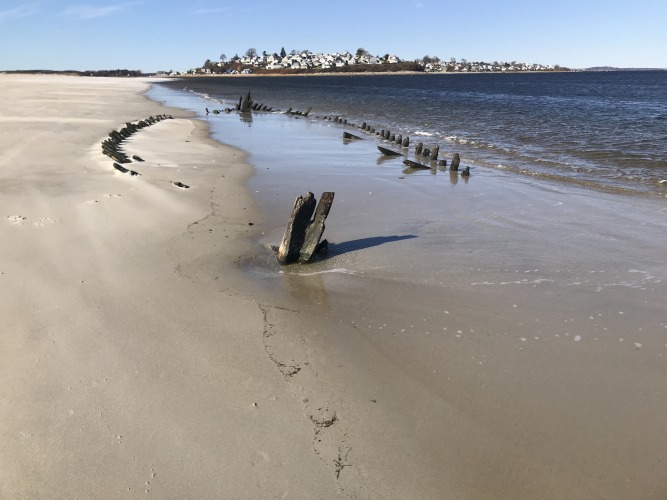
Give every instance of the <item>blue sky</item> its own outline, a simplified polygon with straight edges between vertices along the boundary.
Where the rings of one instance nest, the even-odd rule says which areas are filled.
[[[206,59],[217,60],[222,52],[228,56],[243,55],[248,48],[270,52],[310,49],[314,52],[356,51],[360,46],[373,54],[395,54],[404,59],[415,59],[426,55],[475,61],[513,61],[558,64],[575,68],[605,65],[623,67],[667,67],[667,0],[580,0],[576,1],[500,0],[326,0],[247,0],[241,1],[183,0],[0,0],[0,69],[98,69],[185,70],[202,64]]]

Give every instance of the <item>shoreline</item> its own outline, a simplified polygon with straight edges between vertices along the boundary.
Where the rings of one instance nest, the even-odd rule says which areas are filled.
[[[667,409],[659,393],[664,385],[665,281],[662,252],[665,225],[652,200],[634,200],[630,211],[623,196],[533,183],[494,171],[475,172],[468,182],[426,174],[401,177],[390,162],[377,163],[372,144],[341,145],[339,130],[278,116],[256,117],[251,127],[233,116],[206,119],[186,109],[169,111],[179,118],[147,127],[127,142],[127,149],[146,161],[132,165],[142,176],[116,174],[98,144],[108,131],[166,109],[132,82],[86,80],[77,90],[71,80],[46,77],[43,88],[29,90],[0,76],[7,100],[0,127],[8,159],[1,163],[3,224],[0,254],[1,312],[10,331],[0,362],[0,420],[3,424],[0,493],[9,497],[54,496],[143,496],[363,498],[494,498],[623,496],[657,497],[666,486],[660,458],[667,449],[660,417]],[[309,265],[280,268],[266,245],[280,237],[295,195],[326,189],[337,193],[324,237],[330,239],[330,258]],[[173,179],[191,186],[185,191],[171,185]]]
[[[477,169],[467,183],[428,173],[403,176],[390,160],[379,162],[372,140],[341,145],[340,128],[275,115],[253,115],[252,126],[233,115],[208,116],[215,137],[245,149],[258,172],[249,182],[265,218],[260,228],[262,248],[244,264],[258,301],[277,302],[277,307],[265,308],[269,340],[278,337],[283,345],[273,354],[278,363],[297,371],[287,380],[301,396],[313,381],[336,413],[342,451],[350,450],[351,477],[343,475],[349,491],[426,498],[441,495],[483,498],[552,497],[582,498],[618,494],[650,496],[663,487],[656,464],[667,443],[661,439],[657,418],[662,401],[653,395],[663,377],[665,319],[662,313],[666,277],[661,265],[664,205],[658,199],[597,192],[576,186],[534,181],[501,172]],[[307,192],[336,191],[336,199],[326,225],[331,257],[315,264],[280,268],[265,247],[279,242],[294,196]],[[378,455],[390,457],[401,448],[412,465],[409,482],[400,468],[377,463]],[[622,400],[644,430],[626,433],[628,413],[615,403]],[[612,463],[609,456],[627,458]]]
[[[292,74],[288,73],[279,73],[275,74],[265,73],[258,74],[254,73],[246,74],[198,74],[194,75],[188,74],[184,74],[176,76],[165,76],[160,78],[170,79],[184,79],[200,77],[206,78],[217,77],[278,77],[339,76],[388,76],[395,75],[400,76],[423,75],[439,75],[492,74],[496,75],[505,74],[534,74],[582,72],[575,70],[555,70],[551,71],[516,71],[494,72],[487,71],[483,72],[476,72],[472,71],[464,72],[429,72],[407,71],[367,72],[332,72],[296,73]]]

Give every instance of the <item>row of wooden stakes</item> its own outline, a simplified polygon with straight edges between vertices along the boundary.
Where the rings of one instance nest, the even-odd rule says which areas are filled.
[[[133,159],[137,161],[144,161],[135,154],[131,159],[121,148],[122,142],[129,138],[135,133],[141,129],[159,122],[166,119],[173,119],[172,115],[161,114],[153,116],[135,123],[127,122],[125,126],[118,130],[113,130],[108,134],[109,138],[102,141],[102,153],[111,158],[120,164],[131,163]]]
[[[415,147],[415,156],[424,158],[429,161],[430,165],[425,164],[407,159],[402,161],[409,169],[432,169],[437,167],[443,170],[447,168],[447,159],[442,159],[438,160],[439,152],[439,146],[434,146],[433,149],[425,148],[421,141]],[[388,131],[382,130],[376,134],[376,135],[403,148],[409,148],[409,137],[403,139],[401,135],[396,136]],[[381,146],[377,146],[378,150],[385,156],[403,156],[403,152]],[[451,160],[450,169],[451,172],[458,172],[460,163],[460,157],[458,153],[454,153]],[[362,138],[348,132],[343,132],[343,140],[359,140]],[[370,127],[364,122],[361,127],[361,129],[370,133],[374,133],[374,129]],[[462,176],[470,176],[470,166],[461,171]]]

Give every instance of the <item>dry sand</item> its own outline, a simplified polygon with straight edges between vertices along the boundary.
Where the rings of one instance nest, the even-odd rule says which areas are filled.
[[[378,182],[387,204],[356,175],[322,179],[296,169],[287,186],[253,181],[264,201],[261,215],[245,185],[252,173],[241,152],[209,140],[205,126],[182,111],[164,108],[141,97],[146,81],[0,75],[3,102],[0,109],[0,313],[3,319],[0,380],[0,498],[431,498],[664,498],[667,493],[667,437],[665,284],[667,277],[660,251],[665,229],[663,205],[629,200],[575,189],[539,188],[479,171],[469,183],[451,184],[451,190],[425,188],[424,178],[387,175]],[[258,241],[273,242],[296,193],[332,187],[338,192],[326,234],[332,243],[332,259],[281,271]],[[147,160],[131,165],[141,176],[116,173],[99,146],[107,131],[164,111],[178,117],[143,129],[128,142],[127,151]],[[262,138],[258,120],[250,133]],[[192,186],[178,189],[171,180]]]
[[[178,117],[142,130],[127,148],[147,161],[131,164],[141,177],[117,173],[99,145],[111,129],[166,111],[140,95],[147,85],[141,81],[48,76],[0,76],[3,99],[0,114],[0,242],[0,315],[3,324],[0,358],[0,498],[147,498],[203,498],[336,497],[337,488],[331,472],[313,453],[313,429],[262,344],[263,317],[261,309],[246,297],[195,284],[178,266],[183,257],[196,258],[199,247],[192,243],[199,223],[216,212],[222,223],[197,244],[218,248],[221,262],[243,253],[250,222],[258,216],[242,183],[253,170],[243,163],[241,153],[208,140],[206,128],[177,110],[166,110]],[[172,179],[192,186],[188,191],[174,187]]]

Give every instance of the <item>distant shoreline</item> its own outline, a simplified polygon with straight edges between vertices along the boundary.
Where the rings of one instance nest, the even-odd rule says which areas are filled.
[[[227,74],[223,73],[207,74],[195,74],[185,73],[173,76],[155,73],[140,73],[136,71],[129,71],[121,70],[119,75],[117,70],[82,71],[76,70],[0,70],[0,74],[17,75],[55,75],[91,77],[136,78],[162,78],[167,79],[190,78],[211,78],[216,77],[235,78],[288,77],[302,77],[351,76],[423,75],[441,75],[492,74],[496,75],[503,74],[536,74],[567,73],[598,72],[667,71],[667,68],[616,68],[594,67],[583,69],[569,69],[542,71],[455,71],[449,72],[441,71],[437,72],[413,71],[348,72],[344,71],[289,73],[271,73]]]
[[[390,76],[395,75],[399,76],[426,75],[453,75],[480,74],[535,74],[566,73],[573,72],[576,70],[555,70],[551,71],[516,71],[494,72],[485,71],[483,72],[475,72],[471,71],[465,72],[430,72],[408,71],[382,72],[324,72],[302,73],[281,73],[271,74],[267,73],[251,74],[186,74],[175,76],[163,76],[166,78],[212,78],[216,77],[233,78],[243,78],[252,77],[256,78],[269,77],[309,77],[313,76],[317,77],[336,76]]]

